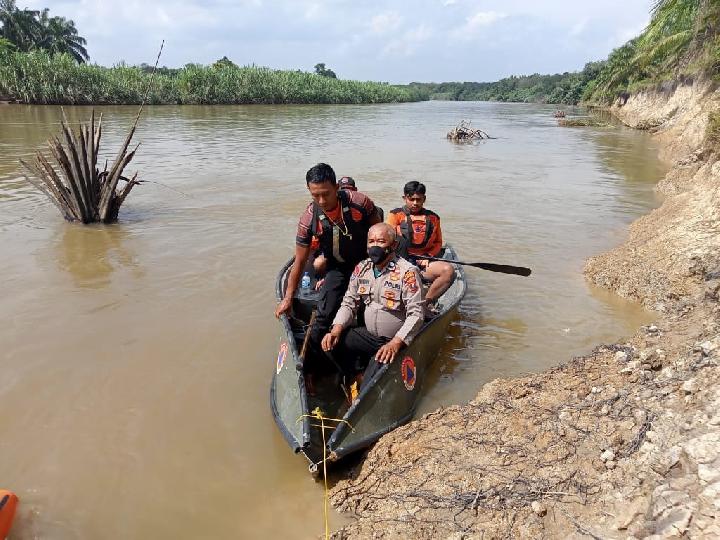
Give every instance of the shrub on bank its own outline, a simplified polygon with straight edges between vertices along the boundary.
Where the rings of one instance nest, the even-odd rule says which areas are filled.
[[[706,128],[706,145],[715,153],[720,153],[720,111],[715,111],[709,115],[708,124]]]
[[[239,67],[232,65],[204,66],[191,64],[170,74],[156,73],[151,85],[151,74],[138,67],[121,64],[110,68],[94,65],[78,64],[68,55],[51,55],[44,51],[26,53],[0,48],[0,94],[25,103],[46,104],[140,104],[149,87],[148,102],[154,104],[169,104],[338,103],[378,103],[419,101],[425,98],[423,93],[411,88],[404,88],[383,83],[340,80],[304,72],[274,70],[257,66]]]

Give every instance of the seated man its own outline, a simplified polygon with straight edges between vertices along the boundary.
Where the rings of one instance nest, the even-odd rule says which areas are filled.
[[[430,306],[447,290],[453,281],[455,272],[454,267],[450,263],[438,261],[427,261],[419,256],[438,257],[441,253],[443,241],[439,215],[423,207],[426,199],[426,186],[418,181],[412,181],[405,184],[403,198],[405,205],[401,208],[396,208],[389,213],[387,223],[396,229],[397,233],[404,239],[404,249],[399,250],[400,254],[421,268],[423,280],[432,282],[425,296],[426,305]]]
[[[401,347],[410,343],[423,324],[422,289],[419,270],[407,261],[396,255],[397,238],[394,229],[384,222],[370,227],[367,243],[369,258],[359,263],[355,268],[331,329],[322,339],[322,349],[327,352],[339,348],[338,354],[332,355],[345,375],[353,375],[363,370],[374,354],[377,363],[388,363],[393,361]],[[361,303],[365,305],[365,326],[349,328],[356,316]]]
[[[317,276],[320,276],[324,275],[327,269],[327,259],[324,254],[320,251],[319,239],[314,235],[311,246],[316,255],[313,262],[313,266]],[[344,176],[338,180],[338,186],[340,190],[344,190],[358,192],[354,179],[352,177]],[[318,289],[322,284],[322,280],[318,280]],[[380,217],[381,221],[383,217],[381,213]],[[380,210],[377,206],[376,210]]]
[[[320,163],[308,170],[306,176],[306,185],[312,199],[301,216],[297,229],[294,263],[289,273],[284,297],[276,308],[275,313],[277,317],[290,312],[293,298],[296,292],[312,250],[311,244],[313,236],[319,238],[319,247],[327,261],[327,272],[320,288],[320,296],[315,323],[311,331],[311,345],[319,345],[339,307],[353,269],[358,262],[366,258],[367,250],[367,236],[370,226],[381,221],[373,201],[360,192],[340,190],[333,170],[328,164]]]

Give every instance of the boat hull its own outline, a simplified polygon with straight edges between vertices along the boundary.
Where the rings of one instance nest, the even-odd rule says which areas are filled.
[[[383,435],[411,420],[419,402],[428,372],[446,338],[450,324],[457,315],[458,307],[467,289],[463,268],[457,265],[454,283],[439,300],[440,314],[426,322],[410,345],[402,348],[393,362],[378,369],[369,381],[364,380],[360,393],[351,406],[335,408],[319,399],[307,396],[300,355],[306,324],[317,301],[317,294],[302,290],[293,303],[294,318],[282,316],[280,320],[278,354],[272,379],[270,397],[272,413],[277,424],[293,451],[303,453],[309,460],[311,471],[317,472],[317,466],[324,461],[336,461],[347,455],[369,446]],[[326,421],[331,428],[325,430],[324,446],[318,429],[319,419],[312,417],[318,406],[327,417],[336,419]],[[279,300],[284,294],[287,277],[292,260],[283,267],[278,277],[276,291]],[[450,262],[458,259],[454,251],[449,245],[443,255]]]

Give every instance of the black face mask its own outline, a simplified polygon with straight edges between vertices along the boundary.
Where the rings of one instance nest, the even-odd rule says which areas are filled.
[[[371,260],[374,264],[378,264],[384,260],[391,252],[390,248],[383,248],[379,246],[373,246],[368,249],[368,255]]]

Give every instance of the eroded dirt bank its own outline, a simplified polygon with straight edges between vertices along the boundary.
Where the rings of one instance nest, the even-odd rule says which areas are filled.
[[[642,328],[628,342],[598,346],[592,354],[572,360],[548,372],[519,379],[497,380],[485,385],[472,403],[438,410],[384,437],[371,451],[354,478],[338,483],[331,496],[336,507],[356,515],[358,519],[334,535],[338,538],[449,538],[550,537],[554,538],[703,537],[720,537],[720,256],[720,160],[703,142],[708,112],[720,108],[720,94],[708,85],[696,84],[661,93],[637,95],[612,111],[630,126],[654,129],[665,145],[664,157],[675,165],[657,188],[668,196],[661,207],[633,224],[626,242],[614,250],[590,260],[586,268],[587,279],[638,300],[661,313],[657,324]]]

